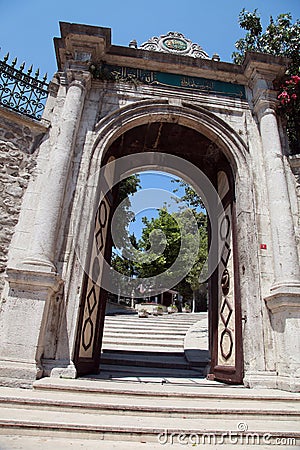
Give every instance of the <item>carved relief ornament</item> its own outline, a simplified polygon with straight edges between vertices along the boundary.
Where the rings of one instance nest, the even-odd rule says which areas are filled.
[[[168,34],[150,38],[149,40],[141,45],[140,48],[146,50],[162,52],[166,53],[170,53],[189,56],[196,58],[210,59],[208,55],[198,44],[193,43],[182,34],[177,32],[169,32]]]

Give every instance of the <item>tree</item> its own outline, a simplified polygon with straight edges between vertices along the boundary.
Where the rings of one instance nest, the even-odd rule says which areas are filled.
[[[166,269],[170,268],[179,253],[180,243],[180,230],[175,218],[168,212],[167,207],[165,207],[159,210],[159,214],[157,218],[151,218],[150,220],[145,217],[142,220],[144,225],[141,238],[138,243],[139,249],[144,252],[144,256],[139,261],[137,268],[137,272],[141,278],[152,277],[164,272]],[[147,252],[151,249],[151,252]]]
[[[124,276],[124,283],[126,283],[126,277],[147,278],[156,280],[156,286],[142,286],[146,288],[163,289],[167,286],[171,286],[180,292],[186,300],[195,298],[195,293],[200,287],[199,277],[203,266],[206,261],[208,252],[207,237],[207,217],[200,198],[190,186],[181,180],[177,180],[181,188],[184,188],[184,193],[178,201],[178,211],[170,213],[166,205],[159,210],[158,217],[149,219],[144,216],[142,235],[138,243],[134,235],[128,235],[127,231],[129,222],[133,219],[130,209],[130,200],[127,195],[134,193],[139,187],[139,180],[131,177],[120,184],[118,194],[117,205],[122,205],[122,220],[118,220],[116,225],[119,241],[121,245],[118,251],[113,250],[111,264],[114,269]],[[119,285],[114,287],[121,292],[123,280],[118,281]],[[192,268],[186,276],[182,277],[188,267]],[[191,215],[195,217],[191,221]],[[159,278],[160,273],[164,276]]]
[[[130,209],[131,205],[129,196],[137,191],[140,187],[140,177],[136,174],[131,176],[130,176],[123,180],[115,186],[115,209],[119,208],[118,215],[118,220],[114,222],[114,230],[115,234],[118,238],[119,245],[124,248],[128,243],[130,238],[127,232],[127,228],[130,222],[134,220],[134,213]]]
[[[204,205],[201,198],[190,185],[181,179],[175,179],[175,178],[171,180],[172,183],[176,183],[179,187],[174,189],[173,190],[174,193],[178,192],[180,188],[184,188],[184,193],[178,200],[177,198],[177,203],[180,203],[186,205],[191,208],[195,211],[197,211],[200,209],[204,210]]]
[[[139,176],[135,174],[121,181],[115,188],[116,197],[115,206],[120,208],[118,218],[114,223],[114,233],[118,238],[118,242],[121,253],[127,247],[129,243],[136,247],[137,245],[134,235],[128,235],[127,229],[130,222],[134,220],[134,214],[130,209],[131,204],[129,196],[137,191],[140,186],[140,180]],[[115,247],[112,248],[111,265],[117,272],[127,276],[132,276],[134,271],[131,261],[119,254]]]
[[[279,92],[278,96],[279,102],[278,112],[285,123],[291,154],[295,154],[300,153],[300,129],[299,125],[300,121],[300,21],[292,22],[292,16],[288,13],[280,14],[275,21],[271,16],[270,21],[265,31],[263,31],[259,14],[256,8],[253,12],[249,12],[244,9],[240,12],[239,19],[239,24],[241,28],[247,31],[245,37],[238,40],[235,45],[238,51],[232,54],[234,63],[241,64],[247,51],[252,51],[266,53],[278,56],[287,56],[290,60],[285,76],[275,85]]]
[[[150,247],[155,251],[140,259],[139,263],[136,267],[140,277],[151,277],[164,272],[171,267],[178,257],[179,252],[181,247],[181,257],[182,266],[187,267],[191,258],[191,254],[195,248],[195,243],[197,240],[198,254],[192,253],[195,257],[195,262],[188,274],[181,280],[180,267],[178,272],[171,272],[170,277],[174,276],[182,281],[172,286],[187,300],[192,300],[194,304],[201,285],[200,276],[203,267],[207,260],[208,252],[207,217],[202,200],[192,187],[187,183],[180,179],[175,179],[171,181],[179,186],[174,188],[173,193],[181,191],[180,196],[177,200],[178,206],[178,212],[169,213],[167,206],[161,209],[157,218],[147,219],[143,219],[144,227],[141,238],[138,244],[141,251],[149,251]],[[195,236],[195,230],[190,227],[191,215],[192,213],[197,224],[197,236]],[[179,227],[178,222],[182,224],[185,231],[184,246],[182,242],[182,231]],[[163,252],[160,251],[159,244],[164,247]],[[161,233],[165,236],[165,240],[162,240]]]
[[[200,285],[199,279],[201,271],[207,259],[207,218],[205,213],[193,211],[198,230],[196,236],[194,228],[189,229],[191,217],[189,212],[184,209],[182,211],[170,213],[166,207],[159,210],[159,216],[150,220],[146,218],[143,219],[144,225],[141,238],[138,244],[141,251],[147,251],[151,248],[153,251],[140,258],[135,267],[137,275],[142,278],[154,277],[164,272],[166,282],[173,279],[179,280],[173,288],[179,291],[185,298],[190,297],[199,289]],[[191,259],[192,254],[195,260],[190,272],[182,278],[183,268],[188,267]],[[180,263],[174,269],[173,263],[180,258]],[[184,228],[184,241],[183,243],[182,228]],[[172,268],[168,276],[166,270]],[[196,246],[198,253],[194,254]]]
[[[195,309],[197,294],[202,286],[204,285],[200,276],[204,265],[207,260],[208,254],[208,234],[207,229],[208,225],[207,221],[207,217],[203,202],[201,198],[189,184],[180,179],[175,179],[171,182],[177,183],[179,187],[174,189],[173,192],[178,192],[180,187],[184,189],[184,193],[178,200],[178,202],[192,209],[197,221],[199,233],[199,251],[196,263],[180,285],[181,289],[183,289],[187,283],[192,292],[193,312]],[[206,297],[204,298],[200,298],[200,306],[201,310],[206,310]]]
[[[204,212],[199,212],[194,214],[198,215],[197,216],[198,227],[199,233],[199,238],[200,242],[198,255],[196,264],[194,265],[192,269],[189,273],[186,278],[187,283],[189,283],[193,293],[193,311],[194,313],[196,302],[196,294],[199,290],[203,282],[201,282],[201,272],[205,263],[206,263],[208,255],[208,244],[207,221],[207,216]],[[206,309],[204,304],[204,308],[203,307],[200,309]]]

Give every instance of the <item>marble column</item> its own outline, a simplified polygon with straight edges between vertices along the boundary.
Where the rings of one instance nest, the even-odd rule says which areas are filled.
[[[269,311],[270,322],[273,332],[276,356],[276,371],[273,375],[273,387],[291,391],[300,391],[300,340],[298,331],[300,326],[300,277],[299,258],[287,182],[280,137],[276,113],[276,97],[274,91],[261,91],[256,101],[255,112],[258,118],[263,149],[270,220],[274,271],[274,282],[270,289],[270,294],[264,299]]]
[[[55,266],[55,255],[60,225],[61,214],[77,132],[79,126],[87,88],[85,83],[90,81],[90,73],[69,71],[67,75],[70,80],[64,100],[59,122],[56,126],[57,120],[52,122],[51,136],[43,144],[47,151],[37,157],[37,175],[33,182],[33,191],[38,192],[39,201],[36,206],[36,217],[31,230],[32,238],[28,245],[28,257],[17,266],[12,263],[7,270],[7,278],[8,282],[5,300],[2,304],[0,319],[0,384],[26,386],[30,386],[35,379],[44,375],[44,368],[41,362],[44,350],[46,332],[52,311],[58,303],[63,301],[64,283]],[[76,377],[76,371],[71,360],[65,360],[62,368],[58,368],[55,373],[62,377],[63,372],[69,377]],[[44,157],[47,152],[49,157]],[[62,86],[62,92],[66,88]]]
[[[256,104],[255,111],[258,116],[264,156],[269,208],[271,223],[273,258],[274,262],[274,284],[271,289],[292,285],[299,284],[300,278],[299,259],[298,257],[297,246],[286,177],[283,161],[283,157],[275,107],[276,107],[276,102],[269,99],[259,99]]]
[[[80,120],[86,92],[86,82],[89,81],[90,73],[83,73],[77,79],[73,79],[69,85],[63,107],[59,129],[53,131],[57,134],[56,144],[51,148],[47,170],[40,175],[44,178],[35,220],[32,232],[32,241],[28,251],[28,256],[22,263],[33,267],[29,269],[54,272],[56,271],[54,259],[59,225],[67,179],[78,127]]]

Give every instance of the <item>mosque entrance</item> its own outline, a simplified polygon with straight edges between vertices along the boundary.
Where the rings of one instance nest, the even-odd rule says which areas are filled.
[[[209,254],[207,269],[209,298],[208,304],[209,332],[209,348],[211,356],[211,364],[208,378],[236,384],[242,383],[243,369],[242,324],[239,284],[237,237],[237,226],[235,212],[235,191],[234,170],[217,141],[188,126],[166,121],[157,121],[138,125],[120,134],[109,146],[102,160],[102,168],[106,167],[107,162],[117,161],[125,157],[135,161],[139,155],[148,157],[148,162],[138,168],[140,170],[163,170],[179,177],[193,185],[197,184],[204,197],[203,199],[208,212]],[[77,328],[77,333],[74,360],[79,375],[98,373],[99,367],[106,305],[109,283],[102,282],[109,279],[109,268],[112,244],[111,225],[115,210],[115,190],[106,185],[116,175],[103,170],[98,181],[98,201],[94,216],[91,220],[91,242],[89,250],[89,263],[84,276]],[[169,157],[185,162],[191,167],[195,167],[204,178],[193,177],[183,166],[170,167]],[[210,197],[202,184],[203,179],[211,186],[218,195]],[[138,171],[128,168],[124,165],[124,172],[127,176]]]

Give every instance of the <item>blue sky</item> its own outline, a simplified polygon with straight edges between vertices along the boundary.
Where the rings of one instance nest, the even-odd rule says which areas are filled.
[[[138,240],[141,236],[143,225],[142,220],[143,216],[149,219],[152,217],[158,217],[158,205],[161,204],[168,203],[170,212],[178,210],[176,202],[171,200],[179,197],[184,194],[183,188],[180,188],[177,183],[172,182],[173,176],[170,174],[162,172],[148,171],[139,174],[140,180],[141,190],[143,193],[140,200],[137,195],[137,201],[135,201],[136,196],[131,196],[132,211],[139,212],[135,216],[135,221],[130,223],[129,230],[130,234],[134,233]],[[153,198],[156,205],[156,208],[150,207],[151,203],[150,198]],[[173,191],[178,188],[178,192],[174,193]],[[150,194],[148,196],[146,191]],[[172,193],[169,196],[168,193]]]
[[[87,0],[80,2],[65,0],[47,2],[34,0],[0,0],[0,57],[9,52],[12,57],[18,57],[18,63],[25,61],[28,65],[33,64],[35,68],[40,67],[42,73],[48,72],[51,78],[56,70],[56,63],[53,44],[53,37],[60,36],[59,29],[59,21],[73,22],[112,28],[112,44],[127,46],[131,39],[136,39],[140,44],[153,36],[164,34],[170,31],[178,31],[184,34],[193,41],[201,45],[211,57],[214,52],[220,53],[221,60],[230,62],[235,43],[243,34],[238,25],[238,15],[243,7],[251,11],[256,8],[259,10],[264,26],[268,21],[271,14],[275,17],[281,12],[291,12],[294,19],[300,18],[300,0],[294,0],[221,0],[208,1],[198,0],[181,1],[141,0]]]

